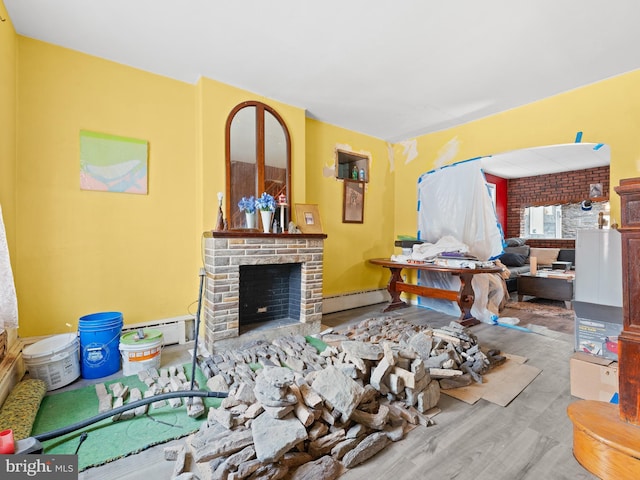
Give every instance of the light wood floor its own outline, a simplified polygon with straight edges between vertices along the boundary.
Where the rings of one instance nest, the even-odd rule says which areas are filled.
[[[373,458],[344,474],[342,480],[372,480],[381,478],[406,479],[508,480],[525,479],[533,480],[562,479],[572,480],[596,478],[579,465],[572,455],[572,425],[566,414],[567,406],[576,399],[570,395],[569,376],[569,358],[573,352],[573,335],[541,328],[538,333],[529,333],[510,328],[482,324],[471,328],[483,347],[496,348],[504,352],[528,357],[528,363],[543,370],[533,382],[505,408],[482,400],[472,406],[443,394],[439,403],[442,412],[433,418],[437,425],[427,428],[419,427],[410,432],[402,441],[392,444]],[[184,445],[182,439],[80,473],[79,478],[89,480],[137,480],[141,478],[170,479],[174,463],[163,460],[163,446],[175,444]],[[381,314],[381,304],[323,316],[322,324],[337,329]],[[429,324],[435,327],[448,323],[454,318],[421,308],[410,307],[390,314],[423,324]],[[535,315],[513,310],[502,315],[520,318],[522,326],[536,321]],[[183,355],[177,347],[165,347],[162,359]]]

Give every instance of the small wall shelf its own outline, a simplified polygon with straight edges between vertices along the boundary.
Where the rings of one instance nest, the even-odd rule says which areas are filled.
[[[349,179],[367,182],[369,181],[369,163],[370,158],[368,155],[337,149],[336,150],[336,178],[341,179]],[[354,178],[354,172],[358,173]]]

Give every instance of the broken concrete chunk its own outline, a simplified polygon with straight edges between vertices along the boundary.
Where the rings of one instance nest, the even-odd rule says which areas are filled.
[[[308,436],[305,428],[295,416],[290,415],[282,419],[276,419],[265,413],[263,413],[254,420],[251,425],[251,429],[257,457],[261,462],[273,462],[278,460],[283,454],[291,449],[295,445],[301,441],[306,440]]]
[[[423,413],[438,405],[440,397],[440,386],[437,380],[432,380],[424,390],[420,392],[417,396],[417,404],[416,409],[421,413]]]
[[[350,356],[365,360],[372,360],[376,361],[381,359],[384,354],[383,350],[379,345],[371,343],[367,343],[359,341],[346,341],[341,344],[342,349]]]
[[[313,460],[309,454],[305,452],[295,452],[291,451],[284,454],[281,458],[278,463],[282,465],[286,466],[290,469],[292,469],[309,462]]]
[[[320,479],[325,480],[335,480],[341,475],[340,463],[330,456],[326,455],[317,460],[305,464],[300,467],[291,475],[290,480],[316,480]]]
[[[308,452],[312,457],[317,458],[330,452],[333,447],[344,440],[345,440],[345,429],[337,429],[337,430],[310,442],[308,448]]]
[[[389,386],[391,391],[395,394],[399,394],[405,388],[405,384],[403,378],[398,376],[394,373],[390,373],[388,379]]]
[[[249,445],[243,449],[231,455],[226,459],[226,463],[230,466],[234,468],[238,467],[242,463],[254,459],[256,454],[255,449],[253,445]]]
[[[202,462],[206,462],[218,457],[227,456],[239,451],[253,443],[252,431],[249,429],[237,429],[211,440],[199,448],[195,449],[193,458],[197,463]]]
[[[98,413],[104,413],[111,410],[112,408],[112,395],[107,393],[98,397],[99,402],[98,409]]]
[[[429,368],[429,372],[432,378],[448,378],[463,375],[462,371],[458,370],[439,368]]]
[[[175,461],[174,468],[172,476],[173,479],[178,476],[184,472],[186,461],[186,452],[184,448],[178,451],[177,457]]]
[[[244,382],[239,385],[234,394],[234,397],[239,401],[247,405],[252,404],[256,402],[256,398],[254,392],[253,386],[246,382]]]
[[[189,417],[193,418],[197,418],[204,414],[205,410],[202,399],[201,397],[189,397],[189,400],[187,402],[187,413]]]
[[[453,377],[443,378],[439,379],[439,384],[441,389],[449,389],[462,387],[470,385],[473,383],[472,377],[468,374],[464,374],[462,375]]]
[[[264,412],[273,418],[278,419],[283,418],[289,414],[294,410],[294,405],[286,405],[288,406],[277,407],[263,406]]]
[[[433,338],[431,335],[427,335],[423,332],[418,332],[411,337],[409,341],[409,345],[416,351],[418,355],[424,359],[426,359],[430,356],[433,344]]]
[[[98,397],[109,395],[107,391],[106,387],[104,383],[99,383],[95,385],[95,387],[96,393]]]
[[[389,408],[385,405],[380,405],[378,412],[374,414],[364,412],[358,409],[354,410],[350,418],[354,421],[365,426],[375,430],[382,430],[389,417]]]
[[[180,451],[184,451],[185,447],[183,446],[168,446],[170,447],[165,447],[163,450],[165,460],[170,461],[175,461],[178,457]]]
[[[386,384],[382,382],[385,381],[387,375],[393,367],[386,359],[387,358],[382,358],[378,363],[378,364],[371,372],[369,383],[377,390],[384,395],[389,391]]]
[[[342,460],[343,465],[347,468],[352,468],[372,457],[385,447],[389,441],[385,432],[377,432],[368,436],[353,449],[345,454]]]
[[[207,417],[208,423],[216,422],[228,429],[232,428],[234,424],[232,415],[230,411],[220,408],[210,408]]]
[[[402,379],[406,387],[410,388],[414,388],[416,384],[416,378],[414,374],[407,370],[398,367],[394,367],[392,371],[393,374]]]
[[[323,403],[323,400],[308,384],[304,383],[299,385],[299,389],[305,404],[311,408],[316,408]]]
[[[290,369],[283,367],[263,367],[257,375],[254,390],[255,398],[262,403],[264,407],[281,407],[293,405],[297,402],[295,395],[288,392],[288,386],[294,383],[294,374]]]
[[[245,411],[243,415],[245,418],[250,419],[256,418],[258,415],[264,411],[264,409],[261,404],[256,402],[248,407]]]
[[[312,387],[317,393],[332,404],[345,418],[349,418],[356,407],[364,390],[362,386],[357,383],[335,367],[330,366],[318,372],[313,382]]]
[[[407,422],[403,421],[404,422],[397,426],[385,425],[383,430],[386,434],[388,439],[393,442],[401,441],[404,437],[404,429]]]

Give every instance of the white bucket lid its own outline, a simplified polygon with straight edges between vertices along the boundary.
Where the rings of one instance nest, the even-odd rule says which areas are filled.
[[[69,348],[73,343],[77,341],[77,335],[74,333],[67,333],[53,336],[37,342],[24,348],[22,353],[24,359],[28,360],[57,354]]]

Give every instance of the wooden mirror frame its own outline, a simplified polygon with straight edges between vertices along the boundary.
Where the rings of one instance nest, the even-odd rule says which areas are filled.
[[[261,102],[255,101],[247,101],[239,104],[231,110],[226,122],[225,130],[226,184],[225,207],[230,229],[236,229],[233,224],[233,215],[239,211],[237,205],[232,203],[233,195],[231,155],[231,127],[236,114],[244,108],[251,107],[256,108],[256,129],[255,133],[256,155],[256,183],[254,192],[242,192],[242,196],[254,195],[257,199],[266,190],[265,159],[266,159],[265,148],[266,139],[265,130],[265,112],[269,112],[278,122],[282,128],[286,144],[285,148],[286,156],[285,192],[288,204],[291,204],[292,195],[291,182],[291,144],[289,131],[282,117],[271,107]]]

